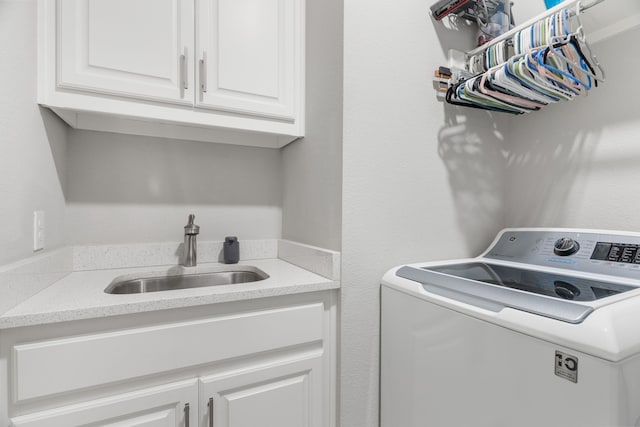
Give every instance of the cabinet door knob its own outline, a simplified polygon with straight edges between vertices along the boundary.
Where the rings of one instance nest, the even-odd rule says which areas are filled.
[[[185,427],[189,427],[189,423],[190,407],[189,403],[186,403],[184,409],[184,411]]]
[[[214,414],[213,410],[214,408],[214,404],[213,397],[211,397],[208,402],[209,420],[209,427],[214,427]]]
[[[201,58],[199,62],[200,70],[200,86],[201,92],[206,93],[207,91],[207,66],[206,62],[207,58],[207,53],[203,51],[202,56],[202,60]]]

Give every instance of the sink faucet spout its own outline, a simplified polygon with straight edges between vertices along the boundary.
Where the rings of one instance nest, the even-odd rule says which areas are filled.
[[[190,214],[188,220],[188,224],[184,228],[184,244],[183,253],[184,257],[183,261],[183,265],[187,267],[192,267],[197,265],[197,236],[199,233],[200,226],[194,224],[195,216],[194,214]]]

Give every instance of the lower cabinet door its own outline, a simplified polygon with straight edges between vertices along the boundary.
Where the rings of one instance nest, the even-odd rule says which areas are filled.
[[[198,389],[197,380],[193,379],[164,385],[54,409],[18,417],[11,419],[13,427],[77,427],[81,426],[102,427],[192,427],[197,426],[198,404]]]
[[[200,427],[319,427],[325,425],[322,412],[323,400],[321,378],[321,358],[317,357],[253,369],[224,373],[200,378]]]

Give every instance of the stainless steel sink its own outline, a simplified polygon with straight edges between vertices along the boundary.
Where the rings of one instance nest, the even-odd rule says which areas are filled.
[[[195,274],[154,277],[148,277],[118,281],[117,279],[106,288],[104,292],[111,294],[131,294],[153,292],[203,287],[225,285],[260,281],[268,278],[269,276],[261,270],[255,268],[251,270],[220,271]]]

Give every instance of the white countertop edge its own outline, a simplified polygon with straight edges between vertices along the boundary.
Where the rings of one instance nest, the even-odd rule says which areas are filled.
[[[160,271],[176,269],[175,265],[73,272],[0,316],[0,330],[21,327],[138,313],[254,299],[328,290],[340,288],[340,282],[331,280],[280,259],[243,260],[233,267],[218,263],[202,264],[188,272],[206,271],[236,268],[242,265],[254,266],[266,272],[270,277],[264,281],[239,284],[127,295],[112,295],[104,293],[104,288],[117,277],[138,276],[142,273],[156,274]]]
[[[277,288],[268,288],[260,290],[229,292],[204,296],[179,297],[143,303],[132,303],[115,306],[103,307],[96,307],[64,311],[16,315],[0,316],[0,330],[21,327],[47,324],[78,320],[103,318],[115,316],[198,306],[256,299],[336,289],[340,289],[340,283],[336,281],[326,281],[317,283],[289,286]]]

